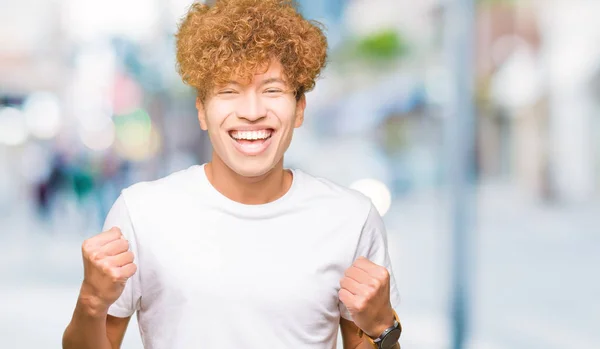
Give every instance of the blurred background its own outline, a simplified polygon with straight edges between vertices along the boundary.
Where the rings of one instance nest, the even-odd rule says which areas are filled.
[[[387,223],[390,253],[402,296],[403,348],[451,349],[458,325],[464,324],[464,349],[533,349],[600,348],[600,221],[600,0],[476,0],[469,11],[468,1],[432,0],[299,0],[304,16],[325,23],[330,46],[330,62],[315,90],[308,95],[306,123],[297,131],[285,163],[369,194]],[[181,83],[175,69],[173,35],[191,0],[0,0],[0,339],[5,348],[58,348],[64,328],[70,320],[82,277],[80,246],[84,239],[99,232],[106,214],[120,190],[138,181],[155,179],[210,159],[210,143],[197,124],[193,91]],[[135,320],[131,322],[123,348],[142,348]],[[470,157],[458,158],[453,145],[461,141]],[[466,10],[465,23],[451,20],[449,14]],[[458,288],[465,300],[458,317],[455,310]],[[457,165],[468,182],[463,186],[455,175]],[[471,81],[472,89],[457,89],[458,81]],[[469,59],[459,71],[461,55]],[[465,253],[459,264],[456,253]]]

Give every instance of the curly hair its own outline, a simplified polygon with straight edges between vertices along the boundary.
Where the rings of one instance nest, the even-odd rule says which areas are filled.
[[[315,82],[326,62],[327,50],[327,41],[320,23],[304,19],[297,11],[292,0],[217,0],[213,6],[198,3],[194,3],[180,24],[176,35],[177,67],[183,82],[195,88],[200,98],[204,99],[213,87],[233,79],[240,79],[245,82],[250,82],[259,69],[266,69],[270,60],[277,59],[282,65],[286,80],[298,98],[314,88]]]

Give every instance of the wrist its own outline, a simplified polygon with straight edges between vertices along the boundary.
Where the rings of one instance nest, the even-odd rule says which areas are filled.
[[[366,338],[368,342],[373,348],[378,349],[399,349],[400,347],[398,341],[402,332],[402,328],[398,316],[392,308],[391,310],[393,318],[393,323],[389,326],[385,325],[381,325],[381,329],[386,326],[384,330],[376,329],[375,325],[373,331],[379,331],[369,336],[367,335]],[[361,337],[361,333],[368,334],[367,332],[362,332],[358,332]]]
[[[93,318],[102,318],[107,316],[109,306],[105,304],[100,297],[96,296],[89,288],[87,285],[83,284],[79,295],[77,303],[77,307],[82,315]]]
[[[380,318],[380,320],[376,321],[374,325],[366,331],[363,332],[373,339],[377,338],[387,329],[394,326],[395,320],[395,316],[393,310],[390,309],[385,315]]]

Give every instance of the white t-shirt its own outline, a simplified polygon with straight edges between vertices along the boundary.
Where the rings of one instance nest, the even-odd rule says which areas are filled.
[[[391,304],[397,310],[399,305],[399,296],[388,253],[386,231],[381,218],[368,198],[356,191],[339,186],[327,180],[313,177],[299,170],[292,170],[293,180],[290,190],[278,200],[262,205],[246,205],[230,200],[218,192],[207,179],[203,165],[196,165],[155,181],[138,183],[124,190],[108,214],[104,228],[120,227],[134,253],[138,271],[127,283],[123,294],[109,309],[110,316],[127,317],[136,312],[145,349],[190,349],[207,348],[236,349],[292,348],[331,349],[336,347],[340,316],[351,320],[351,316],[338,297],[339,281],[358,256],[364,256],[377,264],[386,266],[391,274]]]

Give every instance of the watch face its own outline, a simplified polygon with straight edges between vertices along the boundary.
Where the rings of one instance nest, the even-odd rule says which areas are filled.
[[[394,345],[398,342],[401,332],[402,331],[398,328],[396,328],[392,330],[382,339],[380,346],[381,349],[392,349]]]

